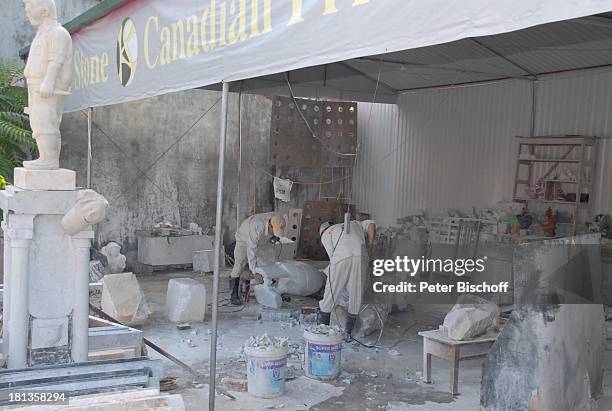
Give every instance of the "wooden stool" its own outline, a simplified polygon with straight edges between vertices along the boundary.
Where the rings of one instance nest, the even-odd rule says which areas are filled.
[[[455,340],[443,335],[437,330],[419,332],[418,334],[423,337],[423,378],[426,383],[431,383],[431,355],[450,361],[450,392],[454,395],[458,395],[458,383],[459,361],[469,359],[484,357],[487,353],[480,353],[460,357],[460,347],[462,346],[492,343],[496,340],[499,334],[481,336],[471,340],[459,341]]]

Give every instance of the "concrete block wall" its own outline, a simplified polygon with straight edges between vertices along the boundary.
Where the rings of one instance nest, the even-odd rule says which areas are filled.
[[[135,261],[137,246],[135,231],[165,220],[184,227],[194,221],[204,228],[205,233],[213,234],[215,218],[220,120],[220,93],[212,91],[191,90],[138,101],[95,109],[93,117],[92,150],[92,188],[106,197],[110,204],[106,219],[98,225],[97,240],[100,245],[114,240],[123,246],[122,251],[130,261]],[[242,95],[242,156],[243,170],[241,178],[241,221],[255,203],[258,212],[270,211],[274,206],[270,193],[272,180],[263,173],[253,171],[250,165],[254,161],[267,169],[271,100],[262,96]],[[223,218],[225,243],[233,241],[237,218],[236,210],[238,175],[238,94],[231,93],[229,103],[229,119],[226,151]],[[86,186],[87,152],[87,119],[83,112],[65,114],[62,126],[62,166],[77,171],[77,185]],[[251,189],[256,186],[255,197]],[[209,109],[208,114],[198,120]],[[185,133],[197,121],[196,125]]]

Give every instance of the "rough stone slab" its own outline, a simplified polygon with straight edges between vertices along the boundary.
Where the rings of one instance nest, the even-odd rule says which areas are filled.
[[[134,274],[130,272],[126,273],[114,274],[106,275],[101,281],[103,285],[101,304],[104,312],[119,322],[126,325],[136,325],[143,324],[148,317],[149,311],[144,294]]]
[[[166,314],[169,320],[175,322],[200,322],[204,320],[206,309],[206,288],[204,284],[190,278],[169,279],[166,302]]]
[[[459,297],[458,302],[445,317],[443,324],[443,330],[451,339],[458,340],[465,340],[473,338],[485,333],[491,328],[498,325],[499,321],[499,311],[497,305],[484,299],[471,295],[463,295]]]
[[[38,190],[61,191],[71,191],[76,189],[76,175],[75,171],[66,169],[50,170],[32,170],[19,167],[14,169],[14,184],[18,187],[27,190]]]

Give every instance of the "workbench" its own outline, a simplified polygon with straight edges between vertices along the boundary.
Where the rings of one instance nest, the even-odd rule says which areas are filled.
[[[452,395],[459,395],[458,386],[459,361],[487,356],[487,352],[472,354],[461,357],[460,352],[462,347],[494,343],[500,333],[488,334],[470,340],[460,341],[454,340],[444,335],[438,330],[430,330],[417,333],[423,337],[423,374],[424,382],[428,383],[432,383],[431,372],[431,361],[432,355],[450,361],[450,391]]]

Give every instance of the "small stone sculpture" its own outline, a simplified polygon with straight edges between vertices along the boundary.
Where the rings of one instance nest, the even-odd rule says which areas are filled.
[[[24,161],[23,165],[26,169],[49,170],[55,170],[59,168],[59,161],[61,145],[60,123],[62,118],[65,96],[69,94],[69,86],[71,74],[70,62],[72,61],[72,43],[70,35],[67,30],[58,23],[56,7],[54,0],[24,0],[25,7],[30,23],[37,28],[37,32],[32,43],[24,73],[27,82],[28,92],[28,106],[24,111],[29,115],[33,138],[36,140],[39,153],[39,159],[31,161]]]
[[[100,249],[101,253],[106,256],[108,263],[108,269],[112,274],[124,272],[126,265],[126,256],[120,253],[121,247],[118,243],[114,242],[110,242],[105,246]]]

